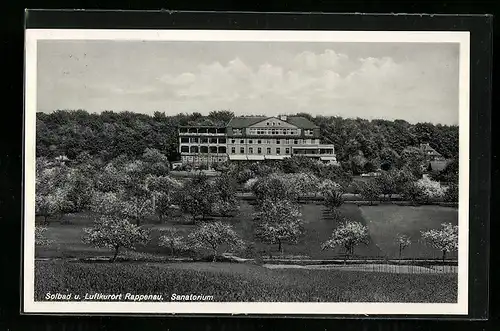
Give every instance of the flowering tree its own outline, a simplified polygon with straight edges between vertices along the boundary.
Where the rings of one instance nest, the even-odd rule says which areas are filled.
[[[296,243],[303,232],[301,216],[298,206],[289,200],[281,200],[277,201],[269,200],[264,200],[259,207],[259,211],[255,215],[256,222],[255,225],[255,235],[263,241],[270,244],[278,244],[278,251],[283,255],[283,243]]]
[[[72,209],[72,205],[68,198],[69,187],[66,183],[67,173],[67,168],[63,166],[55,167],[51,167],[48,161],[44,159],[39,159],[36,164],[35,197],[35,211],[36,215],[43,216],[45,225],[49,223],[49,217],[56,215],[60,215]]]
[[[342,225],[338,226],[333,232],[331,238],[322,245],[322,249],[334,249],[338,247],[342,247],[345,251],[346,257],[354,254],[354,249],[357,245],[362,244],[369,244],[369,237],[368,228],[362,224],[358,222],[350,221],[345,221]]]
[[[416,182],[416,186],[421,190],[423,202],[427,202],[427,203],[432,201],[443,200],[446,192],[446,189],[442,187],[440,183],[436,181],[434,181],[427,177],[424,177]]]
[[[231,225],[218,221],[216,222],[203,224],[188,236],[188,240],[192,243],[193,247],[212,250],[213,256],[213,261],[216,262],[216,257],[221,251],[225,247],[232,249],[242,249],[245,245],[243,241],[234,230]]]
[[[149,239],[149,233],[144,229],[135,225],[126,219],[114,217],[103,217],[95,222],[94,226],[90,228],[84,228],[84,235],[82,239],[83,242],[97,247],[102,247],[112,249],[114,252],[111,262],[114,262],[118,254],[120,248],[135,249],[137,245],[146,243]]]
[[[103,216],[123,216],[123,202],[118,193],[112,192],[104,192],[96,191],[93,195],[90,204],[90,210],[96,214],[97,219]]]
[[[181,250],[186,248],[187,246],[184,241],[184,236],[180,235],[178,230],[174,228],[169,228],[164,230],[159,238],[159,246],[170,248],[169,249],[173,257],[177,251]]]
[[[409,237],[406,235],[402,234],[398,234],[395,239],[395,241],[399,248],[399,257],[401,260],[403,250],[410,245],[411,245],[411,241]]]
[[[442,260],[444,263],[447,253],[458,250],[458,226],[454,226],[450,223],[443,223],[440,230],[432,229],[421,233],[422,239],[429,245],[441,251],[442,255]]]
[[[48,229],[47,227],[40,226],[36,226],[35,229],[35,245],[41,246],[45,246],[50,244],[52,241],[46,238],[45,233]]]

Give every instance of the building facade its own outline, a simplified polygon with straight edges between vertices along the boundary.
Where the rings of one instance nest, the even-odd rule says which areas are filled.
[[[325,164],[336,164],[334,145],[320,143],[320,128],[304,117],[291,116],[267,117],[234,117],[224,128],[206,127],[179,127],[180,152],[183,163],[189,163],[198,164],[205,163],[209,166],[213,163],[229,160],[234,161],[245,161],[278,160],[298,155],[314,158]]]
[[[209,167],[214,163],[227,161],[226,127],[196,126],[183,126],[179,128],[179,152],[181,156],[181,160],[183,164],[191,164],[197,166],[199,166],[203,164]]]

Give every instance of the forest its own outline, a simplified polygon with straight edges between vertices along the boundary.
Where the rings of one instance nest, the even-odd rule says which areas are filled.
[[[36,144],[37,157],[55,157],[63,154],[72,159],[85,152],[106,162],[122,155],[139,158],[147,148],[157,149],[171,161],[179,160],[177,128],[180,125],[225,125],[235,114],[228,110],[214,110],[205,116],[199,113],[168,115],[162,112],[155,112],[152,116],[128,111],[122,112],[105,111],[99,114],[80,110],[57,110],[51,113],[37,113],[36,135],[37,139]],[[336,150],[337,158],[345,168],[355,174],[365,171],[372,171],[385,163],[391,163],[402,156],[406,147],[417,147],[422,143],[427,143],[449,160],[457,159],[459,150],[459,133],[458,126],[427,123],[412,124],[402,120],[393,121],[380,119],[373,120],[345,118],[334,116],[312,116],[306,113],[299,113],[294,116],[302,116],[309,119],[321,128],[321,139],[323,143],[334,143]]]

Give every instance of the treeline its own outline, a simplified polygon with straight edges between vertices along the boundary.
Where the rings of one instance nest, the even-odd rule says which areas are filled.
[[[153,116],[129,112],[119,112],[105,111],[100,114],[89,113],[83,110],[68,111],[58,110],[52,113],[37,113],[37,156],[50,157],[65,155],[71,159],[84,152],[107,161],[124,154],[136,158],[140,157],[146,148],[154,148],[165,154],[170,161],[179,160],[177,129],[179,125],[203,124],[208,125],[224,125],[235,115],[228,110],[213,111],[207,116],[197,113],[168,116],[160,112],[155,112]],[[398,159],[408,146],[418,147],[422,143],[427,143],[448,159],[458,158],[458,145],[459,137],[458,126],[425,123],[411,124],[402,120],[379,120],[351,119],[334,116],[319,116],[313,117],[309,114],[301,113],[296,115],[307,117],[321,128],[321,138],[324,143],[334,143],[338,160],[354,173],[370,171]]]

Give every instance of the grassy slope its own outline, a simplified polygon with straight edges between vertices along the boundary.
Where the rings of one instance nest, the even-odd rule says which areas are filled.
[[[398,233],[405,234],[411,237],[413,243],[403,251],[403,257],[411,257],[440,258],[441,256],[437,250],[427,246],[421,242],[421,238],[420,231],[423,231],[434,228],[439,228],[442,223],[451,223],[456,225],[458,221],[458,210],[455,208],[432,206],[421,206],[417,207],[389,205],[383,206],[366,206],[360,207],[363,217],[366,221],[372,238],[380,249],[384,251],[390,257],[399,257],[398,246],[394,244],[394,239]],[[456,253],[449,255],[456,257]]]
[[[213,295],[215,301],[276,301],[289,302],[293,301],[310,302],[314,301],[339,302],[353,301],[364,302],[456,302],[457,276],[453,275],[397,274],[315,270],[272,270],[254,265],[218,263],[141,264],[140,268],[132,263],[84,263],[53,261],[37,261],[35,267],[35,300],[42,300],[46,293],[70,293],[84,295],[88,293],[123,294],[127,293],[138,294],[161,294],[168,299],[173,294],[192,294]]]
[[[439,227],[443,221],[457,223],[457,210],[452,208],[429,206],[415,207],[391,206],[387,205],[359,207],[351,204],[345,204],[340,209],[343,214],[350,219],[361,222],[369,227],[372,240],[370,245],[357,247],[355,251],[356,255],[371,257],[387,254],[391,257],[397,257],[397,247],[394,243],[394,238],[397,232],[407,233],[417,239],[420,230]],[[86,214],[64,216],[70,224],[51,223],[46,235],[55,242],[49,246],[37,248],[36,253],[37,257],[77,257],[101,255],[110,255],[109,251],[104,249],[96,249],[82,243],[83,227],[91,226],[93,220]],[[304,221],[305,233],[296,245],[284,245],[285,255],[306,256],[319,259],[333,258],[339,255],[339,251],[321,251],[321,243],[327,240],[337,225],[322,205],[308,204],[302,206],[302,213]],[[223,220],[232,224],[252,248],[241,254],[246,255],[251,255],[250,250],[257,254],[265,256],[278,254],[276,245],[268,245],[260,242],[253,237],[252,224],[253,207],[246,202],[242,200],[239,215]],[[193,230],[193,225],[185,224],[174,224],[170,222],[166,224],[148,224],[153,230],[151,243],[146,247],[139,249],[143,252],[166,253],[166,251],[157,246],[157,240],[160,230],[173,225],[186,235]],[[422,256],[431,257],[439,255],[436,251],[417,243],[408,248],[405,252],[406,257],[418,257]]]

